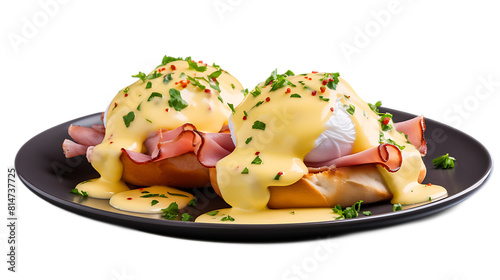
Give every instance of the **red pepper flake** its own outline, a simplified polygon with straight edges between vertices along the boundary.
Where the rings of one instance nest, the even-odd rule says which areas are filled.
[[[270,100],[270,97],[268,97],[264,100],[267,102],[271,101]]]
[[[161,72],[165,70],[167,68],[162,68],[157,70],[159,71],[157,72]]]
[[[328,82],[325,78],[322,82],[323,85],[327,85]]]
[[[118,105],[115,101],[114,106],[115,109]]]
[[[212,81],[216,82],[217,81],[216,78],[212,78]]]
[[[321,87],[320,88],[321,93],[324,93],[326,90],[327,89],[323,86]]]
[[[203,61],[200,60],[198,63],[203,64]]]
[[[332,82],[334,81],[333,78],[331,78],[327,81]]]
[[[388,125],[390,121],[390,118],[389,117],[385,117],[382,123],[385,125]]]
[[[178,85],[179,82],[175,82],[175,85]]]
[[[274,81],[275,80],[271,80],[268,85],[272,85]]]
[[[128,95],[128,93],[125,93],[124,97],[127,97]]]
[[[165,111],[168,112],[169,112],[169,108],[166,108]]]
[[[113,141],[110,141],[109,144],[113,144]]]
[[[318,71],[312,71],[313,75],[314,74],[318,73]]]
[[[143,188],[139,188],[140,189],[137,189],[141,191],[145,189]]]
[[[308,80],[312,80],[312,78],[308,78]]]
[[[174,65],[172,65],[170,66],[171,70],[176,70],[176,66]]]
[[[314,90],[312,92],[312,96],[316,96],[317,92],[318,91]]]
[[[211,93],[211,90],[207,88],[204,90],[204,92],[209,93]]]
[[[255,155],[259,155],[260,153],[258,150],[255,154]]]
[[[303,78],[308,79],[308,77],[306,76]]]
[[[277,174],[277,175],[282,176],[284,173],[285,172],[279,171]]]
[[[130,197],[128,197],[127,200],[132,200],[132,198]]]
[[[334,109],[333,107],[332,107],[330,107],[330,111],[332,111],[333,113]]]
[[[247,116],[243,116],[243,120],[247,120]]]
[[[291,88],[287,88],[286,93],[291,93]]]
[[[432,186],[432,184],[430,183],[428,183],[427,186]]]

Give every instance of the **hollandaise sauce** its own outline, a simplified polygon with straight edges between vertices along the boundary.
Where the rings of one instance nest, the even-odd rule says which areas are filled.
[[[192,123],[199,131],[210,132],[219,132],[223,126],[227,124],[228,117],[231,113],[231,107],[237,105],[243,97],[241,84],[232,76],[217,66],[209,66],[200,62],[195,62],[188,58],[184,60],[168,57],[148,75],[141,72],[133,77],[139,78],[136,82],[120,91],[109,105],[104,122],[106,126],[104,141],[93,148],[90,158],[91,164],[101,177],[80,183],[76,188],[81,191],[87,192],[90,197],[108,199],[114,195],[130,189],[122,179],[122,173],[123,167],[120,160],[122,148],[136,152],[146,152],[143,143],[150,134],[162,129],[174,129],[186,123]]]
[[[313,73],[298,75],[288,72],[280,76],[274,71],[269,78],[250,92],[231,116],[236,140],[236,148],[232,153],[217,163],[217,181],[223,199],[234,208],[218,210],[217,214],[211,215],[205,214],[197,218],[196,222],[280,223],[306,222],[330,219],[335,215],[331,208],[270,210],[266,207],[270,197],[269,186],[287,186],[296,182],[309,172],[304,162],[305,155],[314,148],[316,139],[325,129],[325,124],[335,110],[343,110],[350,115],[355,125],[356,138],[351,153],[357,153],[384,143],[395,144],[402,150],[403,164],[398,172],[389,172],[383,167],[377,167],[393,196],[392,203],[413,204],[446,195],[446,191],[443,187],[435,185],[421,185],[417,181],[423,163],[419,152],[407,141],[405,136],[395,130],[391,116],[381,116],[370,108],[337,73]],[[341,108],[335,105],[341,101]]]

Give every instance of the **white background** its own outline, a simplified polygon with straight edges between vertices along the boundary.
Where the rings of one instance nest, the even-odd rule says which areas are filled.
[[[103,110],[116,92],[134,81],[130,76],[140,71],[148,72],[160,62],[163,55],[182,56],[219,64],[250,88],[267,77],[277,66],[281,73],[291,68],[296,73],[315,71],[339,72],[367,102],[382,100],[385,106],[417,114],[452,125],[478,139],[498,158],[498,111],[500,84],[499,4],[489,1],[257,1],[232,0],[180,1],[126,1],[27,0],[23,1],[2,1],[0,12],[2,143],[1,166],[5,175],[21,145],[35,135],[59,123]],[[0,272],[9,279],[115,279],[236,279],[438,279],[446,280],[498,278],[499,228],[498,224],[499,178],[493,174],[482,189],[466,201],[437,215],[404,224],[316,240],[273,244],[231,244],[186,240],[155,235],[95,221],[60,209],[39,198],[18,182],[18,273],[7,272],[6,187],[0,192],[2,224],[0,228]]]

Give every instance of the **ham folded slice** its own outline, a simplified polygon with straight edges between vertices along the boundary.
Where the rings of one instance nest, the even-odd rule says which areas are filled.
[[[424,132],[426,128],[425,123],[425,119],[423,116],[419,116],[412,119],[406,121],[400,122],[394,124],[396,129],[397,130],[407,135],[408,137],[408,141],[414,146],[418,149],[422,156],[425,156],[427,152],[427,148],[426,143],[424,136]]]
[[[234,146],[229,133],[205,133],[196,130],[194,125],[190,124],[186,124],[173,130],[161,130],[146,140],[145,145],[148,150],[148,154],[144,154],[122,149],[122,153],[128,157],[133,163],[142,165],[182,155],[191,152],[195,154],[201,164],[205,167],[215,167],[215,164],[222,158],[226,156],[234,150]],[[156,145],[152,144],[156,142]]]
[[[105,132],[104,125],[92,125],[92,127],[87,127],[70,125],[68,129],[68,134],[76,141],[72,141],[68,139],[64,139],[62,146],[64,154],[68,158],[91,153],[94,146],[102,142],[104,138]]]
[[[394,145],[385,143],[378,146],[370,148],[358,153],[348,155],[324,162],[313,163],[305,162],[306,165],[311,173],[316,173],[341,167],[353,166],[367,164],[380,164],[386,168],[390,172],[395,172],[400,169],[402,162],[402,157],[401,150]]]

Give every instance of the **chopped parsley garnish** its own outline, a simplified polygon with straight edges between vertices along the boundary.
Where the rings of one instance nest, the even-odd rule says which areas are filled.
[[[274,178],[274,180],[279,180],[279,179],[283,174],[283,172],[279,171],[281,172],[278,172]]]
[[[291,95],[290,94],[290,98],[301,98],[301,95],[300,95],[296,93],[295,93]]]
[[[371,211],[363,211],[362,214],[366,216],[368,216],[372,215]]]
[[[380,101],[378,101],[374,104],[368,103],[368,105],[373,112],[377,114],[379,114],[379,108],[382,104],[382,102]]]
[[[343,211],[341,206],[339,205],[338,205],[333,208],[332,209],[335,214],[339,215],[340,216],[335,219],[345,219],[354,218],[358,217],[358,212],[360,211],[362,200],[360,200],[352,205],[351,207],[346,207]]]
[[[146,121],[150,123],[152,123],[152,121],[151,120],[146,118]]]
[[[210,87],[215,90],[220,92],[221,91],[219,85],[218,81],[217,83],[216,81],[216,85],[214,85],[210,84]]]
[[[257,120],[257,122],[256,120],[252,126],[252,129],[256,129],[265,130],[266,126],[266,124],[262,122]]]
[[[297,86],[289,81],[290,80],[285,79],[289,76],[293,76],[294,74],[293,72],[289,70],[287,71],[283,74],[278,75],[277,73],[277,69],[276,68],[266,80],[264,84],[266,86],[272,83],[270,91],[274,91],[278,89],[286,86],[289,85],[293,87]]]
[[[75,194],[82,196],[83,197],[88,197],[88,193],[85,191],[80,191],[76,188],[73,189],[69,192]]]
[[[185,61],[188,63],[190,69],[194,69],[194,70],[199,72],[203,72],[207,70],[207,66],[198,66],[198,64],[197,63],[192,61],[191,58],[192,57],[186,57]]]
[[[234,90],[235,89],[235,85],[233,84],[231,84],[232,89]]]
[[[346,111],[348,113],[352,115],[354,115],[355,111],[355,106],[351,104],[344,104],[344,108]]]
[[[145,78],[150,80],[152,79],[155,79],[162,76],[162,73],[161,72],[157,72],[156,69],[153,73],[150,74]]]
[[[197,199],[195,196],[187,205],[189,206],[196,207],[197,205]]]
[[[148,89],[152,87],[152,84],[149,80],[146,86],[146,89]]]
[[[386,143],[391,144],[397,147],[401,150],[405,149],[406,146],[402,146],[398,144],[393,140],[389,138],[387,140],[385,137],[384,133],[381,131],[379,131],[379,144],[381,144]]]
[[[181,216],[181,221],[189,221],[193,219],[193,216],[192,216],[187,213],[183,213]]]
[[[140,103],[139,104],[136,109],[139,111],[141,110],[141,108],[142,102]]]
[[[229,215],[226,216],[222,218],[221,217],[221,221],[235,221],[235,219]]]
[[[254,107],[258,107],[264,103],[264,101],[259,101],[250,109],[256,108]]]
[[[187,81],[188,79],[191,83],[192,81],[193,86],[200,88],[201,90],[205,90],[206,87],[197,80],[199,79],[196,79],[188,75],[187,76]]]
[[[123,119],[126,127],[129,127],[130,123],[135,119],[135,113],[132,111],[130,112],[126,115],[123,116]]]
[[[319,80],[323,81],[326,80],[326,85],[329,89],[336,90],[336,87],[339,81],[338,77],[341,75],[338,73],[325,73],[323,78]]]
[[[129,93],[127,92],[131,89],[128,87],[127,87],[123,90],[124,92],[125,93]]]
[[[167,192],[169,195],[183,197],[188,197],[188,196],[183,194],[173,193]]]
[[[137,73],[139,74],[133,75],[131,76],[134,77],[141,79],[144,83],[146,79],[146,77],[147,77],[145,73],[141,72]]]
[[[323,101],[329,102],[330,98],[326,98],[322,96],[319,96],[319,98],[322,102]]]
[[[235,112],[234,105],[230,103],[227,103],[227,104],[231,110],[233,115],[234,113],[235,115]]]
[[[169,106],[175,109],[176,111],[180,111],[188,106],[188,103],[183,99],[182,99],[180,91],[177,90],[173,88],[169,89],[170,99],[168,102]]]
[[[148,102],[152,100],[154,97],[158,97],[163,98],[163,95],[162,94],[157,92],[155,92],[151,93],[151,94],[147,100]]]
[[[398,204],[393,204],[393,212],[398,211],[399,211],[403,210],[402,206],[399,202]]]
[[[207,211],[206,215],[213,216],[217,215],[219,211],[215,210],[212,211],[208,212]]]
[[[217,78],[221,75],[222,71],[222,69],[220,69],[214,72],[209,75],[208,76],[209,79],[213,79]]]
[[[222,103],[224,103],[224,101],[221,96],[216,97],[218,98],[218,100]]]
[[[245,144],[247,144],[251,142],[253,138],[254,137],[248,137],[245,142]]]
[[[389,113],[385,113],[383,114],[379,114],[380,116],[379,122],[381,123],[381,127],[383,131],[388,131],[392,129],[393,127],[390,123],[390,122],[392,119],[393,115]]]
[[[454,157],[450,157],[448,153],[447,154],[440,156],[432,160],[433,165],[434,163],[435,168],[447,169],[454,168],[456,159]]]
[[[250,94],[252,94],[252,96],[256,97],[262,93],[262,92],[258,85],[251,91],[250,90]]]
[[[157,200],[152,200],[151,202],[151,206],[153,206],[159,203],[159,201]]]
[[[255,156],[257,157],[251,162],[251,164],[255,164],[260,165],[262,164],[262,160],[259,156]]]
[[[162,213],[162,217],[168,220],[173,220],[177,219],[179,211],[178,204],[175,202],[173,202],[166,208],[161,209]]]
[[[174,61],[183,60],[181,57],[175,58],[176,57],[167,56],[165,55],[162,60],[162,61],[161,65],[157,66],[160,67],[158,66],[163,66],[169,63]]]
[[[172,73],[167,74],[164,78],[163,83],[167,84],[167,83],[173,79],[172,77]]]
[[[149,194],[151,193],[141,196],[143,198],[158,197],[168,198],[163,194]]]
[[[246,166],[241,173],[242,174],[248,174],[249,172],[248,168]]]

